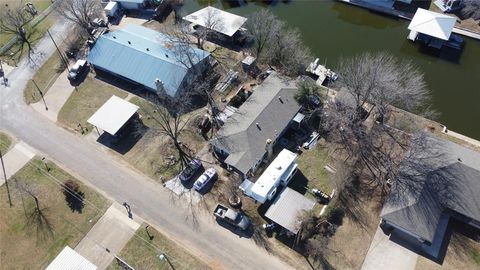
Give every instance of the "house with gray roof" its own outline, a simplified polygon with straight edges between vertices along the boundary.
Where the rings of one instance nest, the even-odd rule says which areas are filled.
[[[414,144],[401,167],[399,173],[381,213],[382,223],[388,227],[393,228],[393,232],[397,231],[418,240],[426,248],[436,246],[443,241],[444,236],[449,220],[453,218],[459,221],[480,229],[480,153],[455,143],[437,138],[428,136],[419,142]]]
[[[186,45],[177,44],[172,37],[142,26],[130,24],[121,29],[101,35],[89,53],[88,60],[95,68],[112,74],[142,86],[146,89],[155,92],[161,92],[173,97],[179,96],[184,89],[195,79],[195,75],[203,71],[208,67],[209,61],[209,53],[192,47],[185,48]]]
[[[273,72],[261,84],[254,87],[253,92],[250,97],[246,100],[234,114],[227,119],[222,127],[217,134],[217,138],[211,141],[212,146],[217,155],[224,158],[223,162],[243,176],[253,173],[271,150],[277,141],[283,134],[298,112],[301,107],[294,98],[297,89],[294,81],[288,79],[280,76]]]

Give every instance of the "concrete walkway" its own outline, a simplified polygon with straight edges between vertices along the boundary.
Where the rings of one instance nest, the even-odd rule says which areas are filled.
[[[142,222],[143,221],[134,216],[131,220],[127,215],[124,207],[114,202],[109,208],[75,248],[76,253],[77,252],[94,264],[100,269],[104,269],[108,267],[113,260],[115,254],[118,254],[134,234]]]
[[[57,117],[59,112],[72,93],[75,89],[75,87],[71,85],[67,77],[68,73],[67,69],[61,74],[60,74],[56,81],[53,83],[44,97],[48,110],[45,109],[45,103],[41,100],[38,102],[31,105],[34,109],[55,123],[57,121]]]
[[[468,143],[476,147],[480,147],[480,141],[474,139],[461,134],[455,132],[450,130],[447,131],[449,132],[445,133],[450,136],[455,137]]]
[[[7,179],[8,179],[24,166],[28,162],[35,156],[35,150],[23,142],[19,142],[9,151],[2,157],[4,162],[6,175]],[[4,175],[1,172],[0,177],[0,186],[5,183]]]
[[[415,268],[418,256],[417,254],[397,244],[389,239],[389,236],[384,233],[380,227],[378,227],[362,266],[361,270],[377,270],[381,269],[390,270],[414,270]]]

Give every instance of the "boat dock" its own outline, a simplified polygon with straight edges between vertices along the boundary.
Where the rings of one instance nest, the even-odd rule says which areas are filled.
[[[407,20],[412,20],[414,14],[400,11],[390,8],[384,6],[376,5],[366,1],[360,0],[337,0],[337,1],[349,4],[355,6],[367,9],[384,14],[395,17]],[[480,41],[480,34],[464,29],[458,27],[454,27],[452,32],[458,34],[472,38]]]

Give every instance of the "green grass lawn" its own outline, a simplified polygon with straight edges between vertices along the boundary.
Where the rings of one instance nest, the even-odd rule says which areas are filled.
[[[82,84],[77,87],[77,91],[74,91],[63,106],[58,115],[58,121],[65,126],[73,130],[78,129],[79,122],[89,133],[92,129],[94,127],[86,122],[113,94],[121,98],[126,98],[127,93],[111,85],[98,80],[89,76],[88,76]]]
[[[13,207],[9,207],[5,185],[0,186],[0,238],[2,269],[44,269],[67,244],[73,249],[107,209],[110,203],[102,196],[83,184],[51,162],[47,163],[51,177],[46,175],[45,165],[39,158],[35,158],[26,165],[9,180],[9,186],[12,199]],[[67,180],[72,180],[79,184],[79,191],[84,194],[84,206],[74,213],[67,204],[65,196],[59,184]],[[23,183],[38,199],[40,208],[44,216],[43,223],[34,222],[32,214],[36,208],[34,198],[18,187]],[[50,230],[47,225],[47,220],[50,225]],[[37,225],[42,223],[44,227]]]
[[[330,194],[334,187],[331,179],[331,175],[328,171],[324,169],[324,166],[328,164],[329,159],[328,155],[327,150],[319,145],[318,145],[313,149],[304,151],[297,159],[298,167],[299,171],[308,179],[308,189],[315,188],[319,189],[328,194]],[[312,194],[306,193],[310,195]]]
[[[10,147],[12,142],[11,138],[7,134],[0,132],[0,150],[3,156],[6,153]]]
[[[49,88],[58,77],[64,69],[60,69],[61,60],[59,54],[55,52],[50,57],[44,64],[42,67],[40,67],[32,78],[43,93],[44,95],[48,92]],[[35,103],[41,100],[41,96],[38,91],[38,90],[31,80],[29,80],[26,87],[24,91],[24,99],[27,104]]]
[[[136,233],[122,250],[119,255],[131,266],[136,269],[147,269],[151,270],[158,269],[163,269],[168,270],[172,269],[167,262],[161,261],[157,256],[162,253],[166,254],[175,269],[177,270],[186,269],[184,270],[194,269],[198,270],[203,269],[211,269],[209,266],[182,247],[151,227],[149,227],[149,232],[154,238],[150,241],[145,229],[146,224],[142,224]],[[112,270],[117,269],[121,269],[115,261],[106,269]]]

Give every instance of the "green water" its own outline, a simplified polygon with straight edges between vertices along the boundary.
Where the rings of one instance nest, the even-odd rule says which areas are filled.
[[[187,0],[182,14],[188,14],[199,9],[209,3],[233,13],[245,16],[260,8],[269,8],[281,19],[287,21],[289,25],[297,27],[301,30],[305,43],[312,49],[313,53],[330,67],[334,67],[341,57],[347,57],[366,51],[387,51],[403,59],[410,59],[424,72],[426,81],[433,94],[433,107],[441,113],[438,121],[444,124],[450,129],[480,140],[480,41],[465,38],[465,47],[460,56],[449,60],[445,59],[444,55],[440,56],[425,51],[406,39],[409,32],[407,29],[408,21],[377,14],[364,9],[328,0],[315,1],[311,0],[294,0],[287,3],[280,1],[273,5],[268,5],[252,2],[240,7],[231,7],[223,1],[199,1]]]

